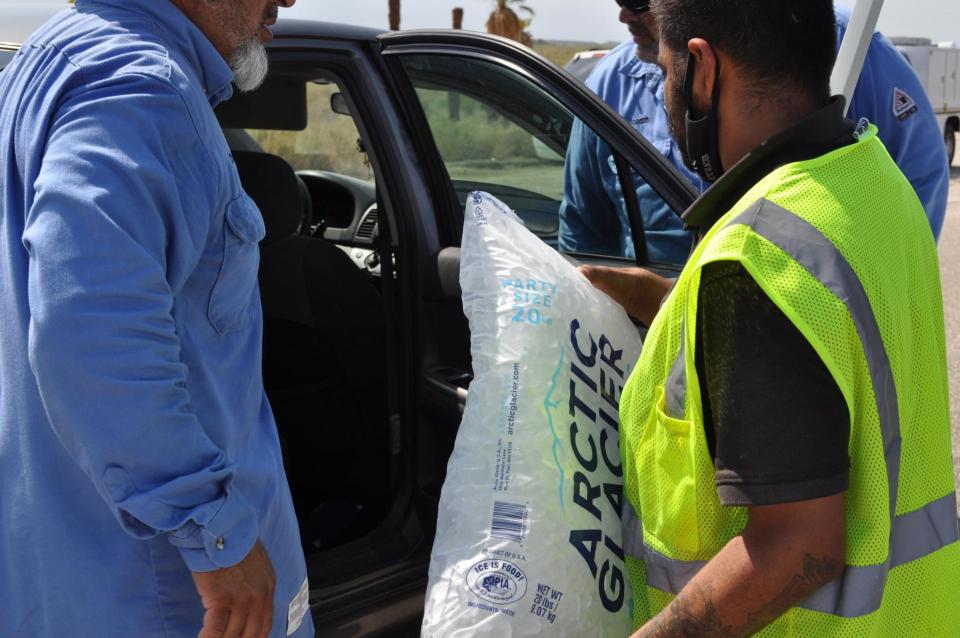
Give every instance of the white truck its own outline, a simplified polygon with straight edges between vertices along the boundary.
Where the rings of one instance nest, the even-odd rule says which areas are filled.
[[[930,39],[897,37],[890,39],[902,54],[908,59],[924,86],[943,133],[948,156],[952,164],[956,149],[956,137],[960,129],[960,48],[952,43],[933,44]]]

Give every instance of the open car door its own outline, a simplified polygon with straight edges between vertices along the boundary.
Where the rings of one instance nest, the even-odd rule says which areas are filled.
[[[459,423],[471,378],[468,329],[462,309],[459,279],[460,245],[467,194],[474,190],[487,191],[515,210],[532,233],[576,263],[627,266],[641,265],[671,277],[679,272],[683,263],[654,263],[650,260],[641,207],[656,206],[669,215],[680,215],[698,195],[684,177],[628,123],[574,78],[526,48],[506,39],[455,31],[414,31],[385,34],[378,38],[382,54],[396,88],[401,109],[429,179],[432,201],[438,216],[439,249],[422,287],[421,341],[433,346],[421,353],[419,404],[424,407],[417,434],[424,524],[435,522],[439,495],[457,430],[449,424]],[[611,177],[606,185],[595,183],[620,210],[612,235],[632,236],[632,241],[602,252],[565,252],[562,239],[563,206],[569,178],[568,163],[576,160],[576,135],[585,131],[594,135]],[[621,226],[629,222],[629,235]]]

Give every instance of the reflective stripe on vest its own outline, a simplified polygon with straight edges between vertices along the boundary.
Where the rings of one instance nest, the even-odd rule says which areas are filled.
[[[834,244],[810,223],[768,200],[762,199],[729,222],[728,226],[745,225],[790,256],[845,304],[857,330],[870,374],[882,433],[890,499],[891,535],[886,563],[863,567],[847,566],[842,577],[818,590],[800,606],[806,609],[851,618],[871,613],[880,607],[889,569],[928,555],[960,539],[956,514],[956,496],[953,492],[910,513],[895,516],[900,464],[901,444],[898,403],[892,370],[877,322],[865,290],[855,272]],[[645,561],[648,585],[676,595],[707,562],[669,559],[646,545],[642,537],[642,524],[629,501],[624,509],[625,553]],[[685,349],[687,335],[684,321],[680,349],[665,386],[664,405],[670,415],[683,419],[686,396]]]
[[[683,318],[681,328],[681,344],[679,352],[673,363],[664,388],[664,410],[666,414],[679,420],[683,419],[685,415],[686,385],[685,355],[686,351],[686,319]]]
[[[879,609],[882,601],[884,584],[889,570],[930,554],[958,540],[958,522],[956,516],[956,496],[952,493],[917,510],[894,518],[891,530],[891,543],[887,563],[863,567],[847,566],[842,577],[822,587],[801,604],[801,608],[848,618],[853,618],[868,614]],[[644,561],[647,585],[676,596],[705,565],[707,561],[683,561],[666,557],[644,543],[640,519],[630,503],[626,500],[623,511],[624,551],[626,555]]]

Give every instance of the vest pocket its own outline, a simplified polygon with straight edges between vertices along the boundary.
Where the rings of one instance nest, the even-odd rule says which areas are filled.
[[[265,236],[265,227],[260,211],[248,196],[241,194],[227,205],[224,218],[223,243],[223,258],[218,276],[213,288],[208,309],[208,317],[217,332],[222,334],[243,328],[249,323],[251,306],[257,284],[257,275],[259,264],[259,251],[258,242]]]
[[[697,495],[696,438],[692,422],[669,416],[665,408],[665,392],[663,386],[657,386],[654,403],[640,439],[638,452],[642,463],[636,468],[640,478],[640,499],[642,522],[645,534],[655,537],[660,542],[653,548],[659,551],[674,550],[684,556],[670,555],[674,558],[686,558],[700,549],[697,509]]]

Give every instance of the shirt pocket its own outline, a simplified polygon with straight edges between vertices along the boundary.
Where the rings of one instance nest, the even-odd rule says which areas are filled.
[[[673,146],[673,140],[669,138],[657,137],[648,138],[648,140],[654,148],[669,160],[671,157]]]
[[[250,322],[253,302],[256,292],[259,261],[259,241],[265,236],[265,226],[259,209],[247,195],[242,194],[228,203],[224,216],[223,247],[222,260],[217,278],[212,290],[208,311],[208,318],[218,333],[223,334],[246,327]]]
[[[638,449],[642,464],[640,468],[641,477],[640,502],[644,531],[656,538],[665,546],[686,555],[696,554],[700,548],[698,513],[698,487],[697,440],[691,421],[672,417],[666,411],[664,386],[657,386],[654,405],[643,430]]]
[[[635,125],[636,130],[659,152],[663,155],[669,158],[672,149],[673,141],[664,128],[665,124],[654,120],[648,120]]]

